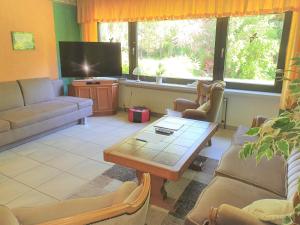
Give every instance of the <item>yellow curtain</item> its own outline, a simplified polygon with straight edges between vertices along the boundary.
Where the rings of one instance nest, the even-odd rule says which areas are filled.
[[[295,71],[295,69],[291,68],[291,61],[290,59],[296,56],[300,56],[300,12],[294,12],[293,15],[290,34],[286,58],[285,68],[288,69],[292,69],[290,70]],[[288,87],[289,82],[288,81],[284,81],[282,91],[280,106],[281,109],[285,109],[290,107],[293,103],[294,99],[290,96],[289,92]],[[298,73],[293,72],[288,72],[285,76],[290,79],[293,79],[300,78]]]
[[[125,21],[129,22],[155,20],[180,19],[197,18],[218,17],[235,16],[252,15],[272,13],[281,13],[287,11],[294,11],[293,16],[286,59],[286,69],[290,68],[290,59],[300,52],[300,0],[77,0],[78,16],[78,21],[82,26],[82,32],[83,40],[88,41],[97,41],[97,22],[104,22]],[[288,82],[284,82],[283,87],[280,106],[282,110],[291,104],[291,98],[288,91]],[[287,75],[292,79],[296,76],[293,72]]]
[[[97,22],[86,22],[81,24],[82,40],[85,41],[90,42],[94,42],[98,41],[98,35]]]
[[[222,17],[229,16],[252,15],[257,14],[282,12],[290,10],[293,11],[299,10],[300,6],[300,0],[78,0],[78,22],[83,23],[96,21],[101,22],[124,21],[134,22],[135,21],[155,20],[176,19],[181,19],[207,17]]]

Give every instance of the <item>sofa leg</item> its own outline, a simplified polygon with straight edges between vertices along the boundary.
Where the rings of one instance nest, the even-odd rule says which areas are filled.
[[[87,124],[87,118],[85,117],[83,118],[81,118],[79,122],[79,124],[83,125]]]

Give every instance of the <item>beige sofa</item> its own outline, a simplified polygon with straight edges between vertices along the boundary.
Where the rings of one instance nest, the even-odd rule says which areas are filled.
[[[37,78],[35,79],[29,79],[14,81],[0,83],[0,150],[8,148],[16,144],[29,139],[35,136],[66,125],[79,122],[79,120],[91,115],[92,115],[92,100],[88,99],[78,98],[66,96],[62,96],[63,90],[63,80],[51,80],[47,78]]]
[[[243,135],[247,130],[246,128],[239,128],[232,141],[231,147],[223,156],[215,173],[215,177],[204,191],[200,195],[197,202],[194,207],[189,213],[186,218],[185,225],[198,225],[207,224],[208,219],[213,217],[215,224],[222,225],[236,224],[257,225],[265,225],[270,223],[265,223],[255,218],[240,209],[255,201],[261,199],[288,199],[292,200],[297,187],[297,179],[300,175],[300,153],[296,152],[291,156],[287,163],[280,157],[276,157],[271,160],[263,160],[257,166],[254,157],[243,161],[239,157],[239,152],[242,145],[248,138]],[[211,209],[212,207],[219,208],[213,211]]]

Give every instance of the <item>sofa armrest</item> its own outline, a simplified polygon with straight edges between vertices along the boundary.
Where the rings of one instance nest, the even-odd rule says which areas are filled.
[[[252,225],[265,225],[268,223],[263,222],[246,212],[236,207],[227,204],[223,204],[217,208],[212,208],[210,212],[209,219],[209,224],[212,225],[231,225],[235,224]]]
[[[183,111],[182,116],[184,118],[194,119],[199,120],[205,120],[203,121],[207,120],[207,113],[203,111],[195,109],[187,109]]]
[[[63,80],[59,80],[61,79],[57,80],[52,80],[52,84],[54,92],[54,93],[56,97],[64,95],[64,85]]]
[[[177,111],[181,112],[187,109],[195,109],[199,107],[199,103],[198,105],[195,101],[191,101],[186,99],[179,98],[174,101],[174,110]]]

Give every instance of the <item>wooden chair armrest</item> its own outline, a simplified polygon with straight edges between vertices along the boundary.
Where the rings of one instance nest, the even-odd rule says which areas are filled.
[[[127,203],[121,203],[113,205],[114,206],[104,208],[97,210],[87,212],[64,218],[62,218],[38,224],[39,225],[83,225],[90,224],[119,216],[126,214],[132,214],[138,211],[144,205],[148,198],[150,193],[150,174],[144,173],[142,180],[142,188],[141,192],[138,196],[133,202]]]

